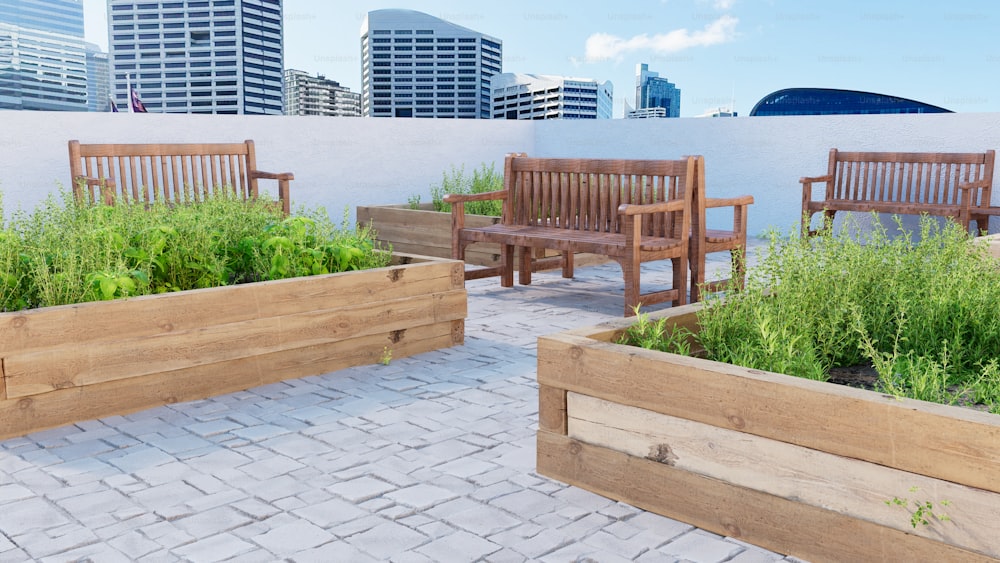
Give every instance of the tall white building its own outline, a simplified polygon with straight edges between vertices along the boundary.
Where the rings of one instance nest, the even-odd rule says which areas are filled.
[[[351,116],[361,116],[361,100],[360,93],[352,92],[335,81],[327,79],[321,74],[314,77],[303,71],[292,69],[286,69],[284,74],[285,100],[285,115]]]
[[[387,9],[368,12],[361,28],[362,85],[362,114],[367,116],[396,117],[489,118],[491,113],[490,77],[502,71],[502,45],[501,40],[414,10]]]
[[[112,89],[120,108],[128,107],[128,84],[134,87],[148,111],[176,113],[257,114],[283,114],[283,41],[281,0],[164,0],[158,1],[108,0],[110,60],[113,75]]]
[[[87,69],[83,25],[83,9],[80,0],[0,0],[0,109],[63,111],[87,111]]]
[[[505,73],[493,77],[491,85],[492,93],[492,118],[500,119],[611,119],[613,106],[613,85],[609,80],[601,83],[592,79],[545,75]]]

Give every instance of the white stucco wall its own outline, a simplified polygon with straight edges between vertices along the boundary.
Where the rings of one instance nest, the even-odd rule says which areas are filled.
[[[757,199],[750,212],[750,234],[758,234],[773,226],[785,231],[797,222],[801,207],[800,177],[825,174],[828,149],[900,151],[981,151],[1000,148],[1000,113],[966,114],[704,118],[575,121],[437,120],[305,117],[26,112],[0,112],[0,187],[8,213],[19,206],[29,210],[61,184],[68,187],[69,173],[66,143],[72,138],[85,142],[225,142],[255,139],[261,170],[296,173],[291,192],[293,205],[324,206],[336,218],[360,204],[404,203],[415,193],[428,200],[431,185],[439,182],[444,171],[464,164],[467,172],[484,162],[494,162],[500,171],[505,153],[524,152],[537,157],[674,158],[688,154],[704,154],[709,195],[719,197],[749,193]],[[710,225],[723,219],[709,216]]]

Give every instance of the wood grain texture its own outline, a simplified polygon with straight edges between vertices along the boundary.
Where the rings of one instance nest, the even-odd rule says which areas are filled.
[[[567,393],[568,436],[579,441],[667,464],[673,467],[750,489],[828,510],[1000,559],[1000,543],[995,542],[1000,529],[1000,494],[806,448],[783,442],[622,405],[575,393]],[[948,521],[931,520],[929,525],[911,526],[910,517],[914,501],[934,503],[934,513],[948,515]],[[885,502],[895,498],[906,499],[910,509]]]
[[[595,338],[588,337],[586,328],[545,336],[538,339],[538,383],[686,419],[792,443],[805,447],[1000,493],[1000,420],[994,415],[964,408],[890,397],[876,392],[749,369],[711,361],[614,344],[597,338],[610,339],[629,322],[625,319],[590,328]],[[670,317],[675,312],[686,318],[701,305],[655,312],[650,318]]]
[[[720,534],[748,542],[782,554],[792,555],[812,562],[883,561],[987,562],[995,559],[960,548],[827,510],[700,475],[662,463],[637,457],[549,432],[538,431],[537,470],[541,474],[656,513]]]
[[[0,314],[0,364],[3,368],[0,402],[0,435],[7,437],[68,422],[147,408],[153,405],[205,397],[288,378],[320,374],[334,369],[380,361],[385,350],[395,358],[463,343],[467,301],[461,262],[395,255],[394,260],[413,263],[379,269],[175,293],[132,299]]]

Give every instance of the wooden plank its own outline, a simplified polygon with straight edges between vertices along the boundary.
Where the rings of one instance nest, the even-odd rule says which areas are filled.
[[[380,333],[342,341],[287,350],[259,356],[235,359],[213,364],[195,365],[188,368],[88,386],[63,389],[42,395],[0,401],[0,440],[78,421],[123,414],[162,405],[205,398],[293,378],[324,374],[348,367],[378,363],[385,349],[391,349],[393,360],[454,345],[455,325],[451,322],[441,322],[400,332]]]
[[[252,357],[280,351],[392,331],[438,322],[464,319],[466,315],[466,295],[464,289],[404,298],[371,304],[367,303],[229,323],[216,323],[207,316],[199,327],[151,336],[109,339],[91,342],[86,347],[65,345],[31,352],[12,352],[4,358],[7,392],[10,399],[87,385],[247,357]]]
[[[443,260],[368,270],[203,289],[103,302],[78,304],[0,314],[0,356],[63,346],[63,342],[74,342],[81,346],[96,340],[132,338],[200,328],[207,316],[220,324],[311,310],[321,310],[345,303],[374,303],[461,287],[462,262]]]
[[[538,428],[544,430],[565,435],[567,432],[567,392],[564,390],[544,385],[540,385],[538,390],[539,396],[539,415]]]
[[[537,470],[541,474],[644,509],[771,550],[815,562],[884,561],[986,562],[994,559],[935,541],[790,500],[737,486],[653,461],[635,457],[606,448],[583,443],[565,436],[539,431],[537,435]]]
[[[697,474],[835,512],[1000,559],[1000,545],[995,541],[1000,529],[1000,494],[977,489],[786,443],[614,403],[575,393],[567,393],[568,437],[587,443],[604,447],[636,457],[651,459]],[[934,503],[934,512],[946,514],[951,520],[912,527],[909,510],[885,502],[895,498]],[[941,506],[942,500],[951,504]]]
[[[547,385],[724,428],[730,428],[831,453],[985,489],[1000,493],[1000,421],[995,415],[962,408],[889,397],[869,391],[744,368],[716,362],[596,341],[578,333],[543,336],[538,339],[538,382]],[[598,329],[607,335],[609,324]]]

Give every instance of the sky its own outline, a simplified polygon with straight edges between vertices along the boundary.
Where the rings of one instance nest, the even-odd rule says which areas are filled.
[[[284,0],[285,67],[323,75],[358,93],[360,89],[360,28],[367,11],[390,8],[418,10],[502,40],[504,72],[551,74],[613,82],[615,117],[621,117],[625,101],[634,106],[636,64],[644,63],[681,89],[681,117],[692,117],[721,106],[732,106],[745,117],[760,98],[776,90],[792,87],[841,88],[901,96],[961,112],[1000,112],[1000,13],[994,0],[953,0],[946,2],[899,0],[866,1],[772,0],[556,0],[455,1],[429,0]],[[107,48],[106,0],[83,0],[87,40]]]

